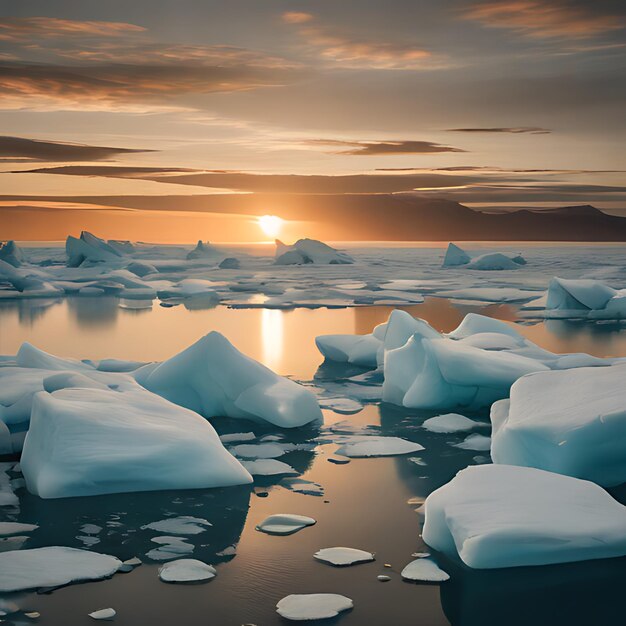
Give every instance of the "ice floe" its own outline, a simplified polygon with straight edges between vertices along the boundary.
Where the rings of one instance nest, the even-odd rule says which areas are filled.
[[[348,254],[337,250],[320,241],[311,239],[300,239],[290,246],[286,245],[280,241],[276,239],[276,257],[275,264],[280,265],[327,264],[350,264],[355,262]]]
[[[407,454],[425,449],[422,445],[397,437],[391,437],[371,435],[356,435],[346,437],[343,444],[335,451],[335,454],[351,458],[391,456]]]
[[[467,450],[478,451],[485,451],[490,450],[491,444],[491,439],[490,437],[478,434],[473,434],[467,436],[462,442],[454,444],[456,447]]]
[[[533,468],[504,465],[481,465],[465,468],[448,483],[430,494],[426,500],[423,539],[430,547],[452,557],[457,555],[469,567],[480,569],[538,565],[622,556],[626,555],[626,509],[600,487],[591,482]]]
[[[446,268],[453,267],[461,267],[464,269],[469,269],[486,271],[503,270],[514,270],[527,263],[522,254],[506,254],[499,252],[492,252],[483,254],[473,258],[469,254],[454,243],[449,243],[448,247],[445,254],[442,267]]]
[[[9,551],[0,554],[0,592],[10,592],[34,589],[45,587],[60,587],[68,584],[102,579],[112,576],[122,565],[120,560],[112,556],[79,549],[57,546]]]
[[[0,536],[5,536],[16,535],[22,533],[27,533],[35,530],[40,527],[35,524],[31,524],[15,522],[6,521],[4,522],[0,522]]]
[[[449,574],[440,568],[435,562],[428,558],[420,557],[414,560],[405,566],[401,572],[402,578],[409,581],[418,582],[444,582],[450,578]]]
[[[117,613],[113,608],[107,608],[103,609],[97,610],[88,614],[88,616],[95,620],[101,621],[109,621],[114,619]]]
[[[462,415],[454,413],[439,415],[425,420],[422,425],[423,428],[431,432],[440,433],[450,433],[461,432],[471,430],[481,425],[481,424]]]
[[[258,459],[256,460],[242,461],[242,464],[249,473],[253,476],[264,476],[287,475],[293,476],[298,475],[298,472],[292,467],[286,463],[273,459]]]
[[[146,530],[146,529],[178,535],[195,535],[206,531],[208,527],[213,525],[205,519],[191,516],[179,516],[161,520],[142,526],[141,529]]]
[[[490,412],[493,428],[492,456],[496,463],[534,467],[589,480],[604,486],[613,486],[626,482],[626,455],[623,447],[626,436],[626,363],[610,367],[577,369],[547,372],[521,378],[512,386],[510,398],[494,404]]]
[[[292,594],[280,600],[277,604],[277,613],[288,620],[299,621],[329,619],[335,617],[340,613],[353,608],[353,604],[352,600],[342,595],[326,593],[320,593],[318,594]]]
[[[179,559],[167,563],[159,567],[159,577],[161,581],[168,583],[182,583],[201,582],[210,580],[216,576],[217,572],[215,568],[201,561],[194,559]]]
[[[616,290],[597,280],[589,279],[566,279],[555,277],[550,282],[545,303],[545,318],[586,318],[598,320],[607,319],[619,319],[626,318],[626,289]]]
[[[317,560],[336,566],[347,566],[371,561],[375,560],[374,555],[370,552],[358,549],[346,547],[334,547],[332,548],[325,548],[319,550],[312,556]]]
[[[91,389],[62,389],[51,394],[41,391],[34,396],[30,425],[21,460],[22,471],[30,492],[45,498],[70,497],[108,493],[162,489],[201,488],[245,484],[252,480],[247,471],[223,447],[211,424],[195,413],[139,388],[122,391]]]
[[[173,536],[160,536],[151,538],[151,542],[158,544],[158,547],[151,550],[146,553],[147,557],[155,561],[171,560],[187,554],[191,554],[194,549],[194,545],[189,543],[184,538]]]
[[[291,514],[275,514],[266,518],[256,526],[256,530],[269,534],[280,535],[290,535],[316,523],[316,520],[307,516]]]
[[[143,386],[175,403],[198,412],[207,417],[224,416],[268,422],[281,427],[296,427],[322,420],[322,415],[314,395],[304,387],[293,381],[280,377],[266,367],[241,353],[219,332],[211,332],[181,353],[154,367],[148,366],[136,372],[136,378]]]

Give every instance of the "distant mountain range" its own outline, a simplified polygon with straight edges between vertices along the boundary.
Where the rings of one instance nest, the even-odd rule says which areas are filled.
[[[510,241],[518,240],[539,241],[626,241],[626,217],[609,215],[590,205],[564,207],[555,209],[521,210],[506,212],[483,212],[469,208],[454,201],[401,194],[298,194],[251,193],[247,194],[215,194],[146,196],[142,195],[106,196],[20,197],[21,206],[8,206],[19,197],[2,195],[4,207],[0,213],[11,223],[18,213],[28,211],[27,200],[45,200],[154,211],[174,211],[209,212],[255,216],[269,214],[302,222],[302,232],[310,230],[316,238],[339,241]],[[81,221],[72,210],[72,222]],[[42,219],[39,208],[32,218]]]

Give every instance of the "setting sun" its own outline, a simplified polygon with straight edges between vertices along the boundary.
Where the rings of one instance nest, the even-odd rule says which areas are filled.
[[[269,237],[275,237],[279,235],[283,225],[283,219],[277,216],[269,215],[265,215],[258,218],[257,222],[262,231]]]

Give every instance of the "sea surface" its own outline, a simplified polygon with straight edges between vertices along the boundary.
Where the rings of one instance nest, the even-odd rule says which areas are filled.
[[[116,574],[112,579],[67,587],[48,594],[20,594],[13,598],[24,611],[40,611],[39,624],[54,626],[83,626],[92,622],[86,614],[105,607],[115,607],[119,626],[226,626],[287,624],[275,612],[276,602],[290,593],[338,593],[353,598],[355,609],[323,624],[390,626],[403,624],[473,626],[611,626],[625,623],[626,558],[553,566],[475,572],[439,557],[439,562],[452,576],[443,584],[412,584],[401,580],[400,572],[415,552],[429,551],[421,539],[421,518],[416,511],[426,496],[468,465],[489,462],[488,453],[454,448],[464,435],[430,433],[420,427],[423,420],[438,413],[412,410],[372,401],[353,416],[324,411],[326,425],[346,420],[353,426],[379,427],[381,435],[399,436],[421,443],[426,449],[414,455],[354,460],[344,466],[327,462],[336,445],[320,444],[315,450],[291,452],[280,458],[323,487],[324,496],[303,495],[280,486],[276,478],[257,478],[253,487],[121,494],[45,501],[19,489],[19,513],[11,519],[40,525],[24,547],[57,545],[85,548],[84,524],[99,525],[98,543],[88,548],[127,559],[138,555],[145,563],[128,574]],[[120,308],[117,298],[106,296],[0,302],[0,354],[14,354],[24,340],[56,355],[96,359],[109,357],[146,361],[166,359],[214,329],[224,333],[237,348],[280,373],[310,385],[337,375],[333,368],[325,367],[313,341],[317,335],[331,333],[366,333],[388,318],[391,306],[281,310],[216,307],[193,309],[182,305],[135,310]],[[623,324],[556,320],[532,322],[518,318],[518,305],[457,302],[428,296],[423,304],[401,307],[443,331],[450,331],[471,311],[507,320],[538,345],[556,352],[586,352],[599,356],[626,356],[626,331]],[[146,557],[156,533],[140,527],[173,515],[188,515],[207,519],[214,525],[205,532],[186,539],[195,546],[190,556],[215,565],[219,574],[210,583],[199,585],[168,585],[158,581],[158,564]],[[257,524],[272,513],[293,513],[315,517],[317,524],[291,536],[270,536],[254,530]],[[375,562],[338,569],[312,559],[318,548],[348,546],[375,552]],[[243,421],[222,419],[213,422],[219,433],[254,431],[257,437],[279,431]],[[307,442],[319,434],[314,428],[288,431],[286,441]],[[7,624],[33,623],[21,614],[6,619]],[[487,424],[488,412],[466,414]],[[617,488],[612,494],[626,503],[626,490]],[[391,582],[378,582],[379,573],[391,576]],[[219,554],[232,545],[237,554]]]

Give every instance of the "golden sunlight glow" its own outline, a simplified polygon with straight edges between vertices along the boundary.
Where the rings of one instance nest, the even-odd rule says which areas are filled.
[[[264,215],[258,218],[257,222],[262,231],[269,237],[276,237],[280,234],[284,221],[279,217],[271,215]]]

